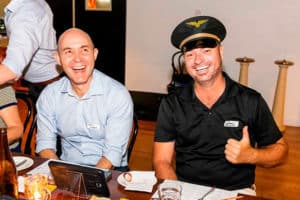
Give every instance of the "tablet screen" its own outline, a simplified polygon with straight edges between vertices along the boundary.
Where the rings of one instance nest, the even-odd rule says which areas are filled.
[[[94,167],[61,161],[51,160],[48,164],[55,183],[59,189],[73,192],[76,196],[86,196],[94,194],[100,197],[109,197],[110,193],[107,185],[107,181],[111,178],[111,172],[102,170],[98,168]]]

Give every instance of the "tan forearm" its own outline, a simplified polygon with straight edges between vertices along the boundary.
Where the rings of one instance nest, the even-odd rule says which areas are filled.
[[[155,172],[156,177],[159,179],[164,179],[177,180],[177,176],[173,166],[174,148],[175,142],[154,142],[153,159],[153,164]]]
[[[59,159],[54,150],[52,149],[45,149],[39,152],[39,156],[45,158],[50,159],[54,159],[58,160]]]
[[[22,137],[23,131],[23,126],[22,124],[19,126],[13,126],[8,128],[7,131],[8,135],[7,133],[8,137],[8,143],[11,144],[15,142]]]
[[[15,73],[10,70],[6,65],[0,64],[0,85],[4,84],[5,83],[14,81],[17,77]]]
[[[8,143],[11,144],[21,138],[23,133],[23,124],[21,120],[19,115],[19,111],[17,105],[12,105],[0,110],[0,117],[6,125],[7,129]]]
[[[160,161],[155,161],[154,164],[155,175],[158,179],[162,179],[177,180],[177,176],[175,172],[174,168],[173,168],[171,163]]]
[[[252,162],[257,165],[264,167],[273,167],[277,165],[279,165],[285,162],[287,158],[288,152],[288,146],[286,142],[282,138],[276,143],[263,148],[257,149],[255,149],[253,158]]]
[[[96,166],[97,167],[103,169],[109,169],[109,170],[113,168],[113,166],[111,162],[105,157],[103,156],[98,162]]]

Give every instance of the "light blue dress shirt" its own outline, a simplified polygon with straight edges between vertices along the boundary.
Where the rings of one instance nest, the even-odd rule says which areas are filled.
[[[60,158],[63,160],[75,162],[80,164],[95,165],[103,155],[115,166],[128,166],[126,152],[132,126],[133,114],[133,104],[128,90],[120,83],[99,71],[94,69],[91,85],[87,93],[82,98],[78,98],[72,89],[69,79],[65,77],[47,86],[42,92],[37,102],[37,124],[38,128],[37,133],[37,141],[36,152],[38,153],[42,150],[47,148],[56,149],[56,138],[58,134],[62,137],[62,154]]]
[[[51,10],[45,0],[11,0],[9,4],[5,8],[5,24],[9,41],[6,53],[6,56],[2,63],[9,67],[15,74],[16,72],[18,78],[23,75],[25,80],[35,83],[46,81],[52,79],[60,74],[61,70],[58,69],[54,58],[54,54],[56,50],[56,33],[53,27],[53,15]]]

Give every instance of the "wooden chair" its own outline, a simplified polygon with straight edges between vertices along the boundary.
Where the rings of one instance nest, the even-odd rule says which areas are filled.
[[[127,150],[128,155],[127,159],[128,157],[128,163],[129,163],[132,152],[133,151],[134,145],[135,144],[138,133],[138,118],[136,114],[134,112],[133,119],[133,126],[130,139],[129,142]]]
[[[36,112],[35,105],[32,100],[32,99],[28,93],[28,92],[24,91],[16,90],[16,96],[18,103],[19,113],[22,120],[24,124],[24,130],[23,135],[21,141],[21,151],[22,153],[34,155],[34,150],[32,146],[36,142],[32,142],[33,138],[34,132],[36,128]]]

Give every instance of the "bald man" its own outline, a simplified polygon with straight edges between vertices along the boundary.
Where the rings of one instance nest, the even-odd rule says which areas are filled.
[[[85,32],[76,28],[72,28],[65,31],[60,37],[58,43],[58,49],[55,55],[56,60],[62,67],[66,76],[58,81],[47,86],[41,94],[37,102],[38,118],[37,144],[36,151],[41,157],[57,159],[56,150],[56,142],[57,135],[61,137],[62,152],[60,159],[88,165],[96,166],[100,168],[109,169],[116,167],[122,170],[127,168],[127,155],[126,151],[132,125],[133,113],[133,104],[129,92],[122,84],[93,68],[98,54],[98,49],[94,45],[89,35]]]

